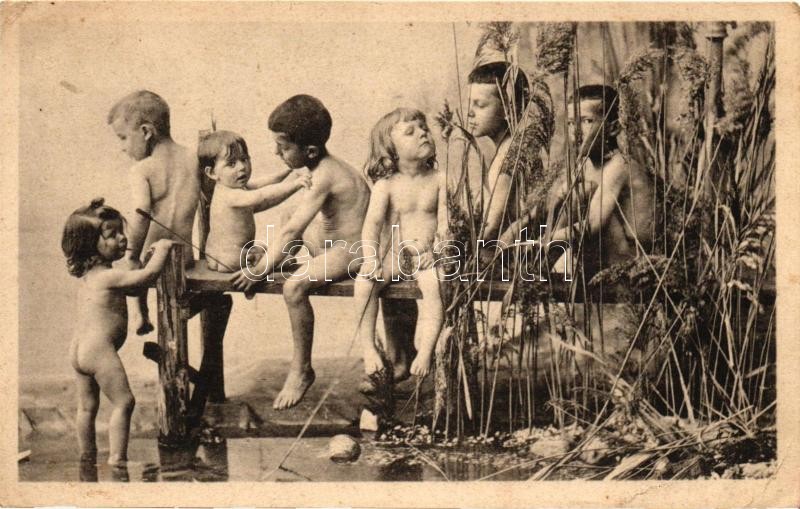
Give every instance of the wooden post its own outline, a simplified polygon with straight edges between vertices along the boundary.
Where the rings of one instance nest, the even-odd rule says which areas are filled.
[[[709,75],[706,88],[705,105],[705,133],[704,150],[702,156],[706,171],[704,185],[704,193],[710,197],[714,186],[719,184],[718,165],[712,163],[714,148],[714,134],[716,124],[722,113],[722,94],[723,42],[727,35],[726,23],[722,22],[709,22],[707,26],[706,37],[708,41],[707,58],[709,65]]]
[[[159,378],[160,386],[157,396],[157,412],[159,432],[159,442],[168,446],[181,446],[187,443],[189,436],[189,428],[187,421],[190,392],[188,362],[187,307],[185,297],[185,284],[184,261],[189,246],[174,245],[162,272],[156,283],[158,304],[158,341],[161,353],[159,360]]]

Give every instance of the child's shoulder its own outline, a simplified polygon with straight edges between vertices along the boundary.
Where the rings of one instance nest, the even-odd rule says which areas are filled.
[[[335,174],[343,172],[351,172],[356,171],[354,167],[345,161],[329,153],[322,158],[317,166],[312,172],[312,176],[315,174],[322,174],[326,175]]]
[[[373,192],[379,191],[382,192],[389,192],[396,180],[397,173],[388,176],[383,178],[378,179],[373,185]]]
[[[104,290],[109,288],[117,277],[118,273],[121,269],[99,265],[93,267],[86,272],[81,279],[84,287],[96,290]]]
[[[644,167],[634,158],[621,152],[616,152],[603,166],[602,171],[606,178],[622,178],[627,179],[645,177],[646,173]]]

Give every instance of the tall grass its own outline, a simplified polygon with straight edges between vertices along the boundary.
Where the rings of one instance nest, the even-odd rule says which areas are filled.
[[[623,150],[646,167],[654,185],[654,243],[639,247],[635,259],[585,275],[580,261],[598,253],[583,251],[589,232],[582,228],[571,241],[579,261],[566,291],[554,283],[526,283],[515,270],[498,321],[477,298],[481,286],[495,285],[490,277],[478,279],[475,247],[483,228],[483,211],[492,194],[471,187],[467,177],[470,155],[481,150],[466,131],[462,153],[446,162],[449,182],[449,226],[454,238],[467,248],[460,259],[467,281],[445,282],[446,322],[436,352],[434,426],[444,428],[448,437],[530,427],[545,419],[563,427],[578,423],[587,431],[572,452],[542,469],[536,478],[546,478],[580,452],[602,430],[633,425],[654,439],[640,447],[641,461],[614,472],[614,477],[647,476],[647,467],[698,447],[697,432],[726,429],[729,437],[754,436],[775,417],[775,312],[764,291],[773,278],[775,250],[774,221],[775,144],[772,121],[775,81],[774,41],[770,23],[744,24],[725,53],[723,111],[712,111],[707,92],[711,69],[705,56],[694,46],[693,27],[678,23],[653,24],[653,44],[633,57],[612,84],[619,90]],[[529,75],[531,98],[520,117],[510,116],[512,142],[505,163],[516,188],[507,207],[510,220],[537,206],[542,220],[548,188],[560,174],[571,190],[563,208],[546,216],[549,225],[560,213],[583,225],[588,209],[573,145],[563,143],[563,153],[550,153],[554,130],[578,104],[567,100],[581,86],[576,24],[539,25],[536,73]],[[606,348],[603,316],[620,309],[604,302],[613,294],[638,320],[620,353]],[[515,74],[525,72],[510,56],[519,35],[510,23],[486,24],[481,46],[492,46],[513,64],[501,87],[514,83]],[[463,112],[448,107],[438,117],[445,133],[463,129]],[[666,98],[678,86],[685,107],[675,123]],[[515,246],[510,254],[512,265],[534,254],[531,247]],[[562,104],[554,104],[547,83],[560,83]],[[484,267],[484,275],[498,275],[499,255]],[[756,60],[751,49],[764,47]],[[505,104],[506,112],[515,112],[515,104]],[[758,70],[750,69],[752,61],[761,61]]]

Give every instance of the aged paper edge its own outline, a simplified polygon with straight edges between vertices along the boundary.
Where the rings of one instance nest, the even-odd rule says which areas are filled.
[[[800,505],[800,400],[795,393],[800,380],[799,314],[800,270],[794,267],[800,191],[794,172],[800,153],[796,135],[800,134],[800,107],[797,80],[800,69],[800,7],[792,4],[630,3],[391,3],[216,3],[72,3],[0,4],[2,46],[0,53],[2,130],[1,160],[3,195],[1,223],[2,253],[11,269],[0,274],[0,295],[6,304],[1,312],[4,349],[0,357],[0,379],[4,388],[0,397],[0,504],[7,506],[73,505],[84,506],[163,506],[398,507],[625,507],[784,507]],[[19,483],[17,470],[18,330],[18,169],[19,36],[21,23],[81,18],[91,22],[151,21],[189,23],[195,20],[246,20],[250,22],[295,22],[324,19],[329,22],[466,21],[510,20],[540,21],[766,20],[776,22],[777,58],[777,255],[777,346],[779,394],[778,415],[778,470],[774,479],[754,481],[602,482],[461,482],[455,487],[439,483],[305,483],[143,484]]]

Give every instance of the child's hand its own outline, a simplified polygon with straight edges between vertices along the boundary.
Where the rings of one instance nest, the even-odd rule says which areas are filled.
[[[297,178],[296,183],[298,189],[304,188],[311,189],[312,183],[311,176],[307,174],[297,174]]]
[[[380,257],[374,256],[365,260],[361,267],[361,270],[365,270],[372,267],[372,271],[369,273],[364,273],[363,275],[372,280],[382,279],[383,271],[381,262]]]
[[[255,279],[252,274],[249,276],[245,274],[245,271],[240,271],[235,273],[231,276],[230,281],[235,289],[244,292],[247,298],[251,299],[254,294],[253,288],[261,280]]]
[[[418,259],[419,263],[419,270],[426,270],[432,267],[435,260],[432,251],[425,251],[424,253],[420,254]]]

